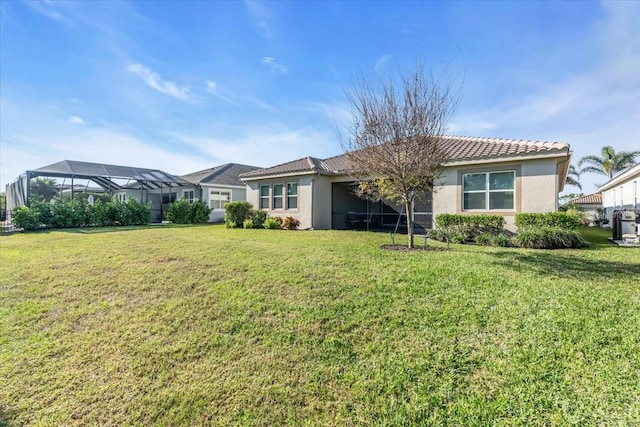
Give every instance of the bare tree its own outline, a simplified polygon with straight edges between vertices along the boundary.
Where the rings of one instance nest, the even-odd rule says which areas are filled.
[[[358,195],[373,200],[388,199],[405,206],[407,219],[408,246],[413,249],[414,242],[413,201],[433,192],[435,180],[441,176],[448,157],[442,146],[442,138],[458,103],[460,86],[447,76],[436,77],[419,62],[413,71],[401,72],[397,83],[390,74],[378,80],[367,79],[363,76],[346,91],[351,108],[352,122],[347,131],[347,136],[340,135],[341,143],[353,168],[352,175],[358,183]]]

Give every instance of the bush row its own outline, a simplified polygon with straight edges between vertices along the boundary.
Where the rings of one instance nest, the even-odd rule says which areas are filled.
[[[488,234],[495,235],[499,234],[503,231],[505,223],[504,217],[499,215],[467,215],[445,214],[436,215],[436,225],[448,235],[453,236],[464,241],[474,241],[479,234]]]
[[[279,217],[269,217],[265,211],[261,210],[255,210],[249,202],[243,201],[231,202],[225,205],[225,212],[224,221],[227,228],[232,228],[259,229],[263,228],[272,229],[278,229],[283,228],[289,230],[296,230],[300,224],[299,220],[292,217],[286,217],[284,220]]]
[[[174,223],[181,224],[203,224],[208,222],[211,209],[206,206],[205,202],[201,200],[197,200],[191,203],[185,199],[180,199],[170,204],[166,214],[166,219]]]
[[[520,213],[515,215],[515,224],[519,231],[532,228],[541,228],[554,227],[566,230],[575,230],[580,224],[580,217],[570,212],[550,212],[548,213]]]
[[[148,224],[151,211],[151,203],[143,204],[134,199],[130,199],[125,202],[121,202],[114,198],[106,203],[96,199],[93,205],[85,201],[81,202],[77,199],[66,201],[56,196],[51,202],[45,202],[34,199],[30,199],[30,207],[20,207],[14,210],[12,220],[14,226],[27,230],[34,230],[42,227],[53,228],[68,228],[90,226],[133,225]]]
[[[435,221],[438,228],[429,231],[429,237],[441,241],[449,241],[453,243],[459,243],[474,242],[479,245],[507,247],[512,246],[526,248],[540,249],[583,248],[589,245],[575,229],[580,225],[580,217],[570,212],[553,212],[551,213],[522,213],[516,215],[515,222],[519,233],[515,235],[503,229],[504,225],[504,217],[495,215],[465,215],[443,214],[437,216]]]

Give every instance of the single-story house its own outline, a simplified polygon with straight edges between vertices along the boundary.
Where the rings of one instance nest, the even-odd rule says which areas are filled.
[[[191,202],[202,199],[208,207],[212,209],[208,222],[221,222],[224,218],[224,205],[231,201],[246,201],[246,185],[239,179],[239,175],[258,169],[258,167],[233,163],[229,163],[218,166],[190,173],[179,177],[185,184],[179,187],[165,188],[163,192],[156,190],[148,196],[155,206],[161,206],[160,214],[166,212],[170,203],[183,198]],[[137,185],[132,186],[115,192],[115,196],[123,200],[132,197],[141,200],[142,194]]]
[[[60,191],[69,191],[72,198],[76,194],[87,193],[90,188],[88,182],[96,183],[104,192],[124,201],[132,197],[144,203],[151,202],[151,222],[160,222],[169,204],[179,198],[185,198],[191,201],[202,199],[212,210],[210,217],[211,222],[222,221],[224,216],[224,205],[230,201],[245,201],[246,185],[239,179],[239,175],[259,168],[252,166],[230,163],[180,176],[175,176],[160,170],[68,160],[64,160],[41,168],[27,171],[18,178],[14,183],[7,185],[7,211],[28,204],[31,187],[29,183],[32,178],[45,177],[61,180]],[[88,184],[77,185],[80,181]]]
[[[433,216],[443,213],[470,214],[497,214],[505,216],[507,228],[514,230],[514,214],[521,212],[550,212],[558,210],[558,193],[563,190],[572,153],[567,143],[457,136],[443,136],[443,143],[449,158],[444,174],[436,183],[435,191],[414,205],[414,220],[425,228],[431,228]],[[402,222],[403,208],[388,201],[371,202],[358,198],[353,192],[354,180],[350,174],[353,169],[346,154],[324,159],[307,157],[278,165],[245,173],[239,177],[247,186],[246,200],[273,216],[291,216],[299,220],[302,228],[325,229],[345,229],[353,227],[391,227]]]
[[[640,199],[639,195],[640,169],[640,164],[627,169],[615,176],[606,183],[598,188],[602,195],[602,205],[605,217],[611,222],[613,212],[617,210],[632,210],[640,213]]]
[[[31,194],[31,180],[38,177],[55,179],[61,192],[68,186],[71,197],[88,192],[90,183],[96,184],[107,194],[115,195],[122,199],[126,198],[126,191],[136,193],[136,198],[143,203],[152,202],[152,221],[159,221],[161,216],[161,193],[168,192],[191,183],[180,178],[157,169],[153,169],[68,160],[64,160],[38,169],[28,170],[15,181],[6,187],[7,201],[7,211],[11,212],[15,208],[28,205]]]
[[[180,177],[194,185],[181,188],[181,197],[184,197],[191,201],[202,199],[211,210],[209,222],[220,222],[224,220],[224,207],[228,202],[235,201],[246,201],[246,185],[239,178],[240,175],[257,169],[259,167],[233,163],[229,163],[212,168],[187,174]]]
[[[587,219],[592,223],[595,223],[595,219],[599,217],[597,210],[602,208],[602,193],[598,192],[572,199],[567,203],[574,204],[580,207],[585,214]]]

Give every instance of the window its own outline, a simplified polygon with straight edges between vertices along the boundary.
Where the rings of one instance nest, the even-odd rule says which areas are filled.
[[[173,192],[169,194],[163,194],[162,197],[162,203],[165,204],[171,203],[176,201],[176,194],[177,193]]]
[[[283,209],[283,191],[284,187],[283,184],[274,184],[273,187],[273,200],[272,209]]]
[[[210,209],[224,209],[225,205],[231,201],[231,191],[223,189],[211,189],[209,193]]]
[[[195,191],[193,190],[186,190],[184,191],[183,192],[183,198],[186,199],[189,203],[193,203],[195,198]]]
[[[287,209],[297,209],[298,207],[298,183],[287,183]]]
[[[268,210],[269,209],[269,205],[270,187],[267,185],[261,185],[260,188],[260,201],[259,203],[260,209],[264,209]]]
[[[623,209],[624,207],[624,190],[623,186],[620,186],[620,204]]]
[[[514,210],[515,171],[503,171],[505,172],[473,173],[463,175],[463,210]]]

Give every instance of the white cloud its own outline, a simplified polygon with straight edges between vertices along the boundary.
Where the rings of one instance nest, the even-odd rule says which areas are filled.
[[[59,10],[59,6],[63,6],[66,4],[62,2],[38,1],[26,1],[22,3],[26,5],[33,11],[65,25],[70,25],[71,21],[68,17],[62,14]]]
[[[159,74],[140,64],[128,64],[127,70],[138,76],[150,87],[162,93],[184,101],[193,101],[191,93],[188,87],[180,87],[173,82],[163,80]]]
[[[261,2],[249,0],[245,0],[245,5],[253,21],[253,23],[256,27],[261,35],[266,38],[272,38],[272,31],[269,22],[271,19],[271,12],[269,8],[267,8],[265,4]]]
[[[391,55],[382,55],[376,62],[374,66],[374,71],[378,74],[382,73],[382,72],[386,71],[388,65],[391,59]]]
[[[248,128],[243,134],[227,138],[223,137],[174,135],[175,138],[202,151],[208,156],[216,159],[216,163],[237,162],[266,167],[307,156],[329,157],[340,153],[340,148],[334,135],[319,131],[313,128],[307,127],[292,130],[285,127],[274,125],[267,127],[256,127]]]
[[[279,72],[283,74],[287,74],[288,72],[288,68],[286,65],[280,64],[275,61],[275,58],[266,56],[267,57],[263,57],[260,61],[263,65],[267,66],[272,72]]]
[[[216,82],[209,80],[205,81],[205,91],[210,94],[226,102],[236,104],[238,104],[230,98],[234,95],[233,94],[220,87]]]
[[[210,79],[205,82],[205,92],[206,92],[224,101],[235,105],[248,104],[255,106],[270,112],[278,112],[279,110],[275,107],[256,97],[240,95],[233,92],[225,88]]]
[[[83,124],[86,122],[80,117],[76,116],[73,116],[69,117],[69,123],[76,124]]]

